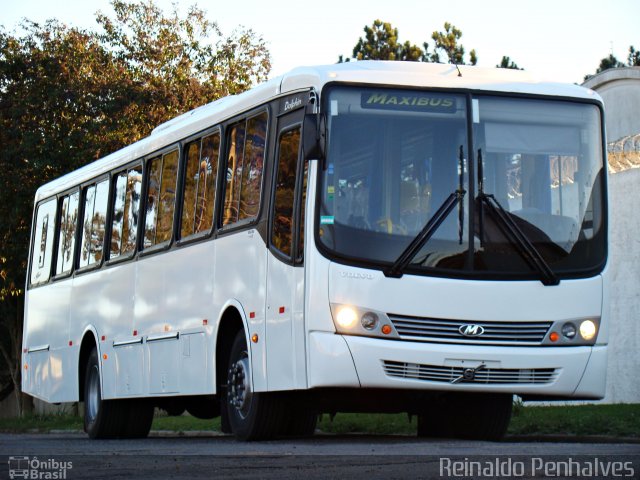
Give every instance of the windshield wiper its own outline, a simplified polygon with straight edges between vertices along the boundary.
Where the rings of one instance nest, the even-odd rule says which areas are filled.
[[[386,277],[401,278],[405,269],[420,250],[429,240],[455,207],[459,204],[459,238],[461,244],[463,232],[462,225],[464,214],[462,201],[466,192],[463,188],[463,170],[464,162],[462,145],[460,146],[459,165],[459,185],[457,190],[449,195],[442,205],[438,209],[419,233],[405,249],[391,266],[382,271]]]
[[[486,206],[489,211],[497,222],[498,226],[503,233],[529,265],[540,273],[542,283],[547,286],[558,285],[559,279],[540,253],[518,226],[510,213],[506,211],[494,196],[495,195],[485,193],[483,187],[482,151],[478,150],[478,180],[479,220],[480,240],[482,245],[484,228],[483,221],[483,206]]]

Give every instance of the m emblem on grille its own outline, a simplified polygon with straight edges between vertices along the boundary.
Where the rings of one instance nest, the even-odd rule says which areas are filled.
[[[484,329],[481,325],[473,324],[466,324],[460,326],[458,330],[461,335],[468,337],[478,337],[484,334]]]

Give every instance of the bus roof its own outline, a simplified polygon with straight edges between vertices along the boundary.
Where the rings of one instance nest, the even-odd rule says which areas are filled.
[[[185,113],[156,127],[149,136],[137,142],[40,187],[36,194],[36,202],[77,185],[88,181],[129,162],[145,156],[272,99],[277,96],[301,90],[314,88],[319,94],[325,84],[333,82],[428,88],[445,88],[465,90],[553,96],[602,101],[595,92],[576,85],[540,81],[526,71],[509,69],[485,68],[463,65],[440,64],[416,62],[378,61],[356,61],[323,66],[299,67],[281,76],[272,79],[238,95],[225,97]]]

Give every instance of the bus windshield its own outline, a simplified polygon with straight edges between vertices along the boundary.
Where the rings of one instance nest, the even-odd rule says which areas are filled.
[[[330,89],[327,96],[328,142],[327,156],[320,182],[321,201],[317,236],[324,253],[343,262],[384,269],[398,259],[453,192],[467,192],[411,259],[404,270],[412,273],[457,276],[540,278],[540,263],[552,271],[547,274],[564,278],[592,274],[604,265],[605,249],[603,163],[600,112],[594,104],[545,99],[456,94],[438,91],[362,88],[338,86]],[[514,238],[515,229],[523,238]]]

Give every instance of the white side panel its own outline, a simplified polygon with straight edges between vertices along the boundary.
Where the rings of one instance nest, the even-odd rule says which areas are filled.
[[[294,355],[293,332],[294,305],[297,292],[294,283],[294,267],[286,264],[279,260],[270,253],[268,255],[267,312],[266,341],[267,345],[268,389],[272,391],[292,389],[294,384]]]
[[[154,394],[179,393],[179,351],[180,343],[178,337],[170,339],[153,341],[147,343],[147,347],[149,362],[149,393]]]
[[[335,328],[332,322],[328,295],[330,261],[319,253],[315,247],[314,216],[310,212],[315,212],[314,203],[316,195],[318,161],[310,161],[309,166],[308,199],[306,222],[305,270],[306,303],[305,318],[309,332],[326,331],[335,332]]]
[[[108,399],[117,398],[117,391],[116,387],[118,370],[112,343],[131,338],[133,333],[133,309],[135,294],[135,281],[137,262],[129,262],[104,268],[98,272],[86,274],[87,280],[85,287],[86,296],[78,292],[77,297],[82,299],[78,322],[95,325],[100,342],[99,347],[101,355],[107,354],[107,359],[102,358],[102,390],[104,398]],[[104,336],[105,340],[100,339]]]
[[[145,363],[144,358],[144,351],[141,343],[138,343],[129,345],[114,347],[114,358],[113,360],[116,364],[117,373],[116,380],[116,394],[119,396],[134,396],[143,394],[143,376]]]
[[[241,306],[248,324],[248,339],[255,333],[259,338],[258,343],[249,342],[254,391],[267,391],[267,369],[265,341],[266,274],[267,252],[264,241],[255,229],[222,236],[216,240],[215,262],[216,268],[216,282],[217,288],[214,292],[214,299],[215,311],[221,311],[225,305],[236,303]]]
[[[309,336],[309,387],[361,387],[356,371],[353,359],[343,336],[324,332],[311,332]]]
[[[180,393],[184,395],[204,393],[205,384],[204,379],[210,377],[205,359],[206,355],[205,333],[195,333],[197,334],[180,335]]]
[[[28,292],[26,300],[29,306],[25,320],[25,336],[23,343],[28,350],[47,345],[48,351],[30,353],[26,356],[28,368],[32,369],[31,376],[31,384],[26,392],[50,402],[72,401],[77,399],[77,387],[75,381],[78,377],[72,369],[74,349],[69,344],[69,309],[72,284],[73,280],[69,278],[52,283],[48,286],[32,289]]]
[[[134,322],[134,327],[140,335],[152,337],[169,333],[185,334],[205,330],[204,321],[213,323],[216,313],[213,308],[214,242],[207,241],[202,243],[186,246],[161,254],[144,256],[138,260]],[[214,359],[207,357],[207,348],[198,348],[191,353],[193,364],[197,366],[197,382],[193,376],[182,379],[184,371],[181,367],[182,358],[181,341],[166,341],[146,344],[148,356],[149,393],[189,392],[193,394],[213,393],[213,379],[209,365]]]
[[[307,332],[305,322],[305,272],[304,268],[296,268],[294,271],[294,288],[295,292],[293,308],[293,313],[292,336],[293,340],[292,344],[293,350],[292,354],[293,372],[293,381],[292,388],[297,389],[303,389],[307,388],[306,345]]]
[[[43,400],[49,401],[51,378],[49,367],[49,350],[43,350],[26,354],[26,362],[29,371],[27,388],[23,391]]]

